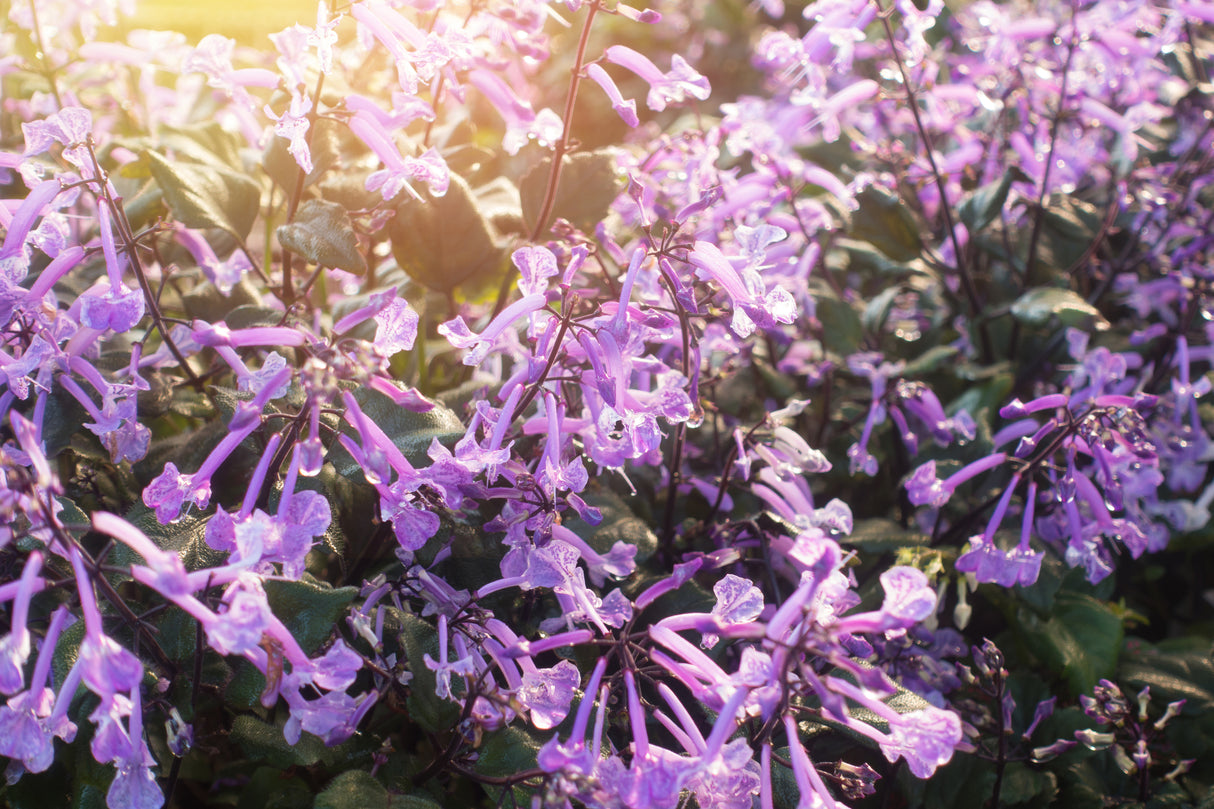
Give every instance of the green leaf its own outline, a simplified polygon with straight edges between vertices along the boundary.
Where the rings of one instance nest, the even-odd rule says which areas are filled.
[[[973,755],[954,754],[953,759],[935,772],[932,778],[923,783],[923,798],[919,805],[936,809],[973,809],[984,806],[991,797],[995,779],[994,767]],[[915,780],[907,769],[899,776],[909,782]]]
[[[136,191],[123,199],[123,210],[131,227],[137,232],[151,225],[162,212],[163,195],[158,185],[149,177],[146,181],[141,184]]]
[[[174,161],[150,149],[147,154],[153,176],[163,192],[166,201],[179,221],[191,228],[216,228],[226,231],[242,242],[246,239],[260,211],[260,187],[246,176],[224,168]]]
[[[1107,328],[1109,324],[1097,309],[1072,290],[1055,287],[1039,287],[1028,291],[1013,303],[1010,310],[1013,317],[1026,324],[1036,326],[1043,326],[1051,323],[1056,318],[1064,327],[1099,328]]]
[[[366,416],[380,428],[415,466],[428,466],[430,462],[427,453],[432,441],[437,438],[443,445],[452,446],[465,434],[465,427],[454,412],[438,404],[423,414],[402,408],[382,393],[361,387],[353,395]],[[340,475],[350,477],[360,474],[360,468],[352,456],[341,447],[335,447],[328,456]],[[343,423],[343,431],[357,441],[357,432],[347,423]]]
[[[310,809],[313,805],[314,793],[300,777],[288,777],[284,771],[285,767],[262,766],[257,768],[250,779],[240,787],[237,809]]]
[[[226,319],[231,312],[240,307],[259,304],[261,299],[260,293],[255,286],[246,279],[242,279],[225,295],[213,284],[209,282],[199,283],[182,296],[182,305],[190,317],[204,320],[211,323]],[[278,318],[282,318],[282,313],[278,312]]]
[[[498,243],[498,234],[479,208],[467,183],[457,175],[452,175],[448,192],[439,198],[422,191],[423,201],[407,198],[398,204],[396,217],[390,222],[388,230],[394,257],[399,265],[409,276],[428,288],[447,293],[464,284],[478,285],[495,280],[505,265],[506,249]]]
[[[1037,250],[1030,277],[1026,279],[1029,286],[1042,285],[1058,279],[1066,279],[1071,268],[1084,257],[1102,227],[1101,217],[1095,207],[1070,195],[1055,194],[1048,199],[1044,210],[1041,214],[1042,220]]]
[[[359,274],[366,273],[366,262],[360,250],[353,226],[344,208],[335,203],[318,200],[308,200],[298,209],[294,222],[278,227],[276,233],[277,239],[282,246],[323,267],[336,268]]]
[[[972,235],[981,231],[995,220],[1005,204],[1013,181],[1026,181],[1030,179],[1019,167],[1012,166],[999,181],[986,184],[964,195],[958,207],[958,217]]]
[[[432,800],[416,795],[391,795],[391,809],[443,809],[441,805]]]
[[[525,771],[535,769],[537,765],[537,753],[543,741],[530,732],[516,726],[511,726],[487,735],[478,749],[478,758],[475,765],[476,771],[482,775],[494,778],[510,777]],[[531,797],[537,791],[519,782],[513,789],[514,805],[531,806]],[[487,790],[495,789],[486,785]]]
[[[1152,700],[1162,703],[1186,699],[1185,713],[1190,714],[1214,710],[1214,662],[1211,658],[1211,645],[1208,640],[1196,638],[1180,638],[1163,642],[1153,647],[1136,643],[1134,655],[1127,657],[1120,670],[1119,679],[1136,687],[1150,686]]]
[[[225,557],[223,553],[210,547],[205,540],[206,525],[209,518],[202,517],[195,513],[185,514],[169,525],[163,525],[157,520],[153,510],[140,503],[126,513],[125,519],[144,533],[163,550],[177,553],[188,572],[222,565]],[[117,543],[107,563],[118,566],[128,566],[133,563],[142,563],[142,558],[123,543]]]
[[[233,723],[230,738],[239,745],[246,756],[251,760],[265,763],[280,770],[285,770],[292,766],[310,766],[319,761],[324,745],[318,737],[308,733],[302,734],[298,743],[293,746],[284,739],[282,726],[269,724],[249,715],[236,716]]]
[[[833,293],[819,292],[814,295],[817,317],[822,325],[822,342],[827,350],[843,356],[849,355],[857,351],[864,335],[864,331],[860,316],[853,305],[836,297]]]
[[[507,777],[536,767],[537,752],[543,742],[532,734],[516,726],[510,726],[488,734],[479,749],[479,755],[475,767],[477,772],[490,777]]]
[[[241,151],[245,146],[244,137],[227,130],[219,121],[211,120],[206,122],[176,125],[166,124],[159,126],[156,135],[160,151],[170,150],[192,163],[207,164],[222,168],[241,166]]]
[[[1116,669],[1123,638],[1123,627],[1120,618],[1106,603],[1089,595],[1063,589],[1056,597],[1050,619],[1044,622],[1034,613],[1023,611],[1014,627],[1024,646],[1033,653],[1057,676],[1064,678],[1072,695],[1091,692],[1097,680],[1112,677]]]
[[[268,602],[274,613],[291,632],[305,652],[311,654],[330,636],[335,625],[344,615],[349,604],[357,595],[358,589],[354,587],[333,588],[317,582],[307,580],[293,581],[267,579],[264,584]]]
[[[858,208],[853,215],[848,236],[868,242],[895,261],[908,262],[918,257],[922,249],[921,226],[912,212],[895,193],[871,184],[856,195]]]
[[[649,558],[657,549],[657,539],[648,522],[637,516],[625,499],[605,486],[592,484],[581,494],[588,506],[599,508],[602,514],[602,521],[596,526],[590,526],[579,518],[570,520],[565,524],[597,552],[607,554],[618,541],[638,548],[635,560],[639,565]]]
[[[550,214],[540,228],[536,227],[548,189],[552,163],[550,157],[545,158],[523,178],[519,188],[524,221],[529,232],[545,234],[556,217],[565,219],[584,232],[593,233],[595,226],[602,220],[624,184],[618,170],[619,160],[614,150],[604,149],[591,152],[583,152],[564,156],[557,190]]]
[[[952,359],[958,355],[959,350],[956,346],[948,345],[937,345],[927,350],[908,363],[903,372],[904,378],[915,379],[936,371],[949,364]]]
[[[927,547],[930,543],[930,538],[921,532],[903,527],[891,519],[874,518],[860,520],[855,523],[851,534],[840,539],[844,544],[854,546],[862,550],[864,554],[877,554],[908,547]]]
[[[360,770],[351,770],[338,775],[316,798],[313,809],[390,809],[391,797],[383,785],[367,772]]]
[[[1036,807],[1049,805],[1058,790],[1057,778],[1052,772],[1032,769],[1021,762],[1012,762],[1006,767],[1001,793],[1001,806],[1009,806],[1028,805]]]

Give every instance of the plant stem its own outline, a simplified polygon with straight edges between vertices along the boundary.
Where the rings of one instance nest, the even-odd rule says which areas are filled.
[[[1061,120],[1065,109],[1071,65],[1077,44],[1078,33],[1075,26],[1072,12],[1072,29],[1066,58],[1063,65],[1058,105],[1051,122],[1050,139],[1042,175],[1040,191],[1026,258],[1025,273],[1025,284],[1030,287],[1038,285],[1041,280],[1035,277],[1037,251],[1045,214],[1045,204]]]
[[[889,10],[882,5],[881,0],[874,0],[906,93],[907,101],[940,197],[940,207],[954,252],[956,266],[961,285],[969,305],[970,313],[977,321],[983,355],[989,362],[992,352],[989,335],[984,321],[978,319],[983,308],[957,235],[957,228],[949,206],[947,185],[935,159],[932,142],[919,111],[918,99],[901,55],[889,18]]]

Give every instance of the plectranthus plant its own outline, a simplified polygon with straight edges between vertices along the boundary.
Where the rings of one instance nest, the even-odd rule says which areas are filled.
[[[13,807],[533,807],[759,809],[852,806],[1209,806],[1214,695],[1209,577],[1214,289],[1209,265],[1214,171],[1214,4],[1192,2],[662,2],[324,2],[287,29],[243,35],[150,30],[131,3],[13,0],[0,36],[0,754],[6,762],[0,801]]]

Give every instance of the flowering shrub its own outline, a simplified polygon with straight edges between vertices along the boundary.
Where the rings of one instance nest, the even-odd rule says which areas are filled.
[[[672,3],[655,11],[602,0],[452,3],[357,0],[273,35],[267,49],[124,26],[113,3],[13,2],[0,56],[0,572],[8,628],[0,639],[0,752],[8,761],[3,799],[10,806],[398,806],[705,807],[1210,805],[1214,664],[1202,586],[1209,572],[1214,276],[1210,266],[1214,123],[1210,81],[1214,3],[1191,2],[939,3],[821,0],[812,4]]]

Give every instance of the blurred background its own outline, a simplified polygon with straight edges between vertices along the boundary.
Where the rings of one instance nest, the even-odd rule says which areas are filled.
[[[188,2],[184,0],[135,0],[135,14],[123,21],[123,27],[178,31],[185,34],[190,44],[196,44],[204,35],[218,33],[237,40],[239,44],[265,48],[268,44],[265,37],[297,22],[307,25],[315,25],[318,0],[204,0],[200,2]],[[26,2],[29,0],[9,0],[9,2]],[[335,5],[329,2],[330,10]]]

